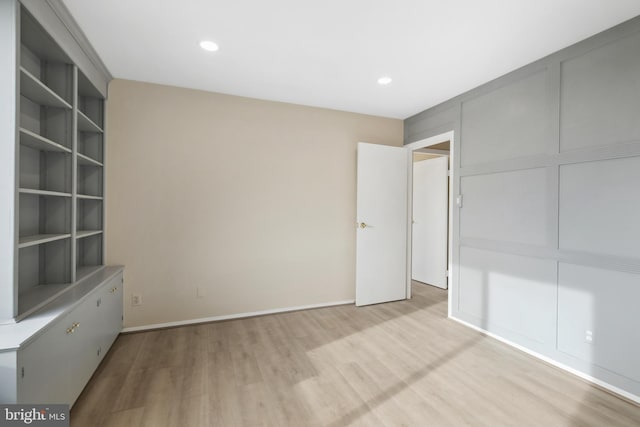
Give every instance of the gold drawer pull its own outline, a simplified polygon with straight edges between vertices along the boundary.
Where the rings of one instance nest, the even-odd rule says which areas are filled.
[[[80,323],[78,322],[74,322],[71,326],[71,327],[66,330],[67,335],[68,334],[71,334],[75,332],[75,331],[80,325]]]

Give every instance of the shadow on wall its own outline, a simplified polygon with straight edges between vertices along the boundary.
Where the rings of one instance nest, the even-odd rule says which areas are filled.
[[[638,325],[628,320],[640,295],[634,295],[621,304],[620,295],[637,288],[636,275],[582,266],[463,247],[461,251],[461,262],[459,308],[462,319],[544,355],[549,347],[587,374],[596,377],[606,370],[611,374],[638,381],[640,374],[637,333],[632,332]],[[616,407],[625,406],[618,398],[593,386],[580,386],[580,381],[576,377],[562,392],[568,394],[574,405],[562,409],[571,415],[571,425],[579,426],[592,425],[600,418],[602,425],[633,425],[640,422],[640,408],[629,405],[626,411],[611,410],[614,402]],[[610,283],[603,290],[602,283]],[[570,374],[563,373],[568,379]]]

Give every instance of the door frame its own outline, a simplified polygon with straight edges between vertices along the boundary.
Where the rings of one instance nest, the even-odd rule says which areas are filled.
[[[454,132],[453,130],[408,144],[404,146],[408,151],[408,184],[407,237],[407,299],[411,299],[412,269],[412,242],[413,188],[413,151],[420,149],[425,148],[445,142],[450,140],[449,161],[449,201],[448,224],[448,256],[447,267],[448,271],[447,280],[448,306],[448,316],[451,316],[452,305],[451,290],[456,284],[454,279],[456,276],[453,272],[453,238],[454,234],[453,230],[454,224],[453,214],[456,207],[454,198],[454,173],[455,169]]]

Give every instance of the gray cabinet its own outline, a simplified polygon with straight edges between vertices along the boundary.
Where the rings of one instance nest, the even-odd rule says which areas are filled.
[[[18,352],[18,362],[20,378],[18,384],[19,401],[26,403],[38,402],[71,404],[75,401],[84,386],[88,381],[99,360],[97,355],[98,341],[95,333],[97,324],[92,301],[86,301],[77,307],[57,321],[43,333]]]
[[[115,278],[104,287],[99,297],[100,309],[99,317],[100,321],[99,331],[100,330],[98,346],[100,360],[102,359],[107,350],[116,338],[122,327],[123,311],[123,294],[122,290],[124,283],[121,276]]]
[[[95,304],[95,300],[93,296],[81,304],[67,315],[65,319],[69,332],[67,337],[67,357],[64,363],[67,373],[67,378],[65,395],[66,403],[73,404],[93,373],[99,362],[98,352],[99,346],[98,332],[100,321],[98,314],[98,309]]]
[[[18,375],[18,401],[22,402],[33,401],[31,402],[66,403],[68,396],[61,391],[67,389],[68,373],[67,365],[68,359],[68,342],[67,329],[72,328],[66,316],[53,325],[29,345],[18,353],[17,371]],[[44,356],[48,357],[48,361],[43,361]]]
[[[25,334],[25,340],[6,352],[16,352],[15,365],[4,367],[15,373],[17,380],[17,396],[12,397],[9,382],[3,380],[4,384],[0,386],[0,402],[39,403],[54,403],[73,404],[115,340],[122,327],[122,297],[123,275],[122,268],[110,267],[92,284],[85,284],[83,292],[87,289],[92,289],[78,301],[69,300],[70,304],[63,303],[57,310],[54,306],[49,312],[46,308],[36,313],[35,317],[44,317],[53,316],[53,320],[45,322],[43,328],[32,334]],[[23,320],[23,324],[37,323],[36,319]]]

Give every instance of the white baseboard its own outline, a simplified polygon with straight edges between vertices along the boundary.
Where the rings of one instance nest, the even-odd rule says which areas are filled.
[[[274,309],[250,312],[210,317],[163,323],[131,327],[123,328],[122,333],[143,331],[195,324],[202,323],[251,317],[295,311],[319,308],[323,308],[341,305],[355,304],[355,300],[343,300],[345,301],[340,301],[300,306]]]
[[[568,372],[624,398],[636,403],[636,404],[640,404],[640,396],[635,395],[603,381],[593,377],[580,371],[541,354],[531,350],[523,346],[510,341],[502,337],[462,320],[451,316],[449,316],[450,319],[470,328],[478,331],[492,338],[504,343],[541,360],[549,364]]]

